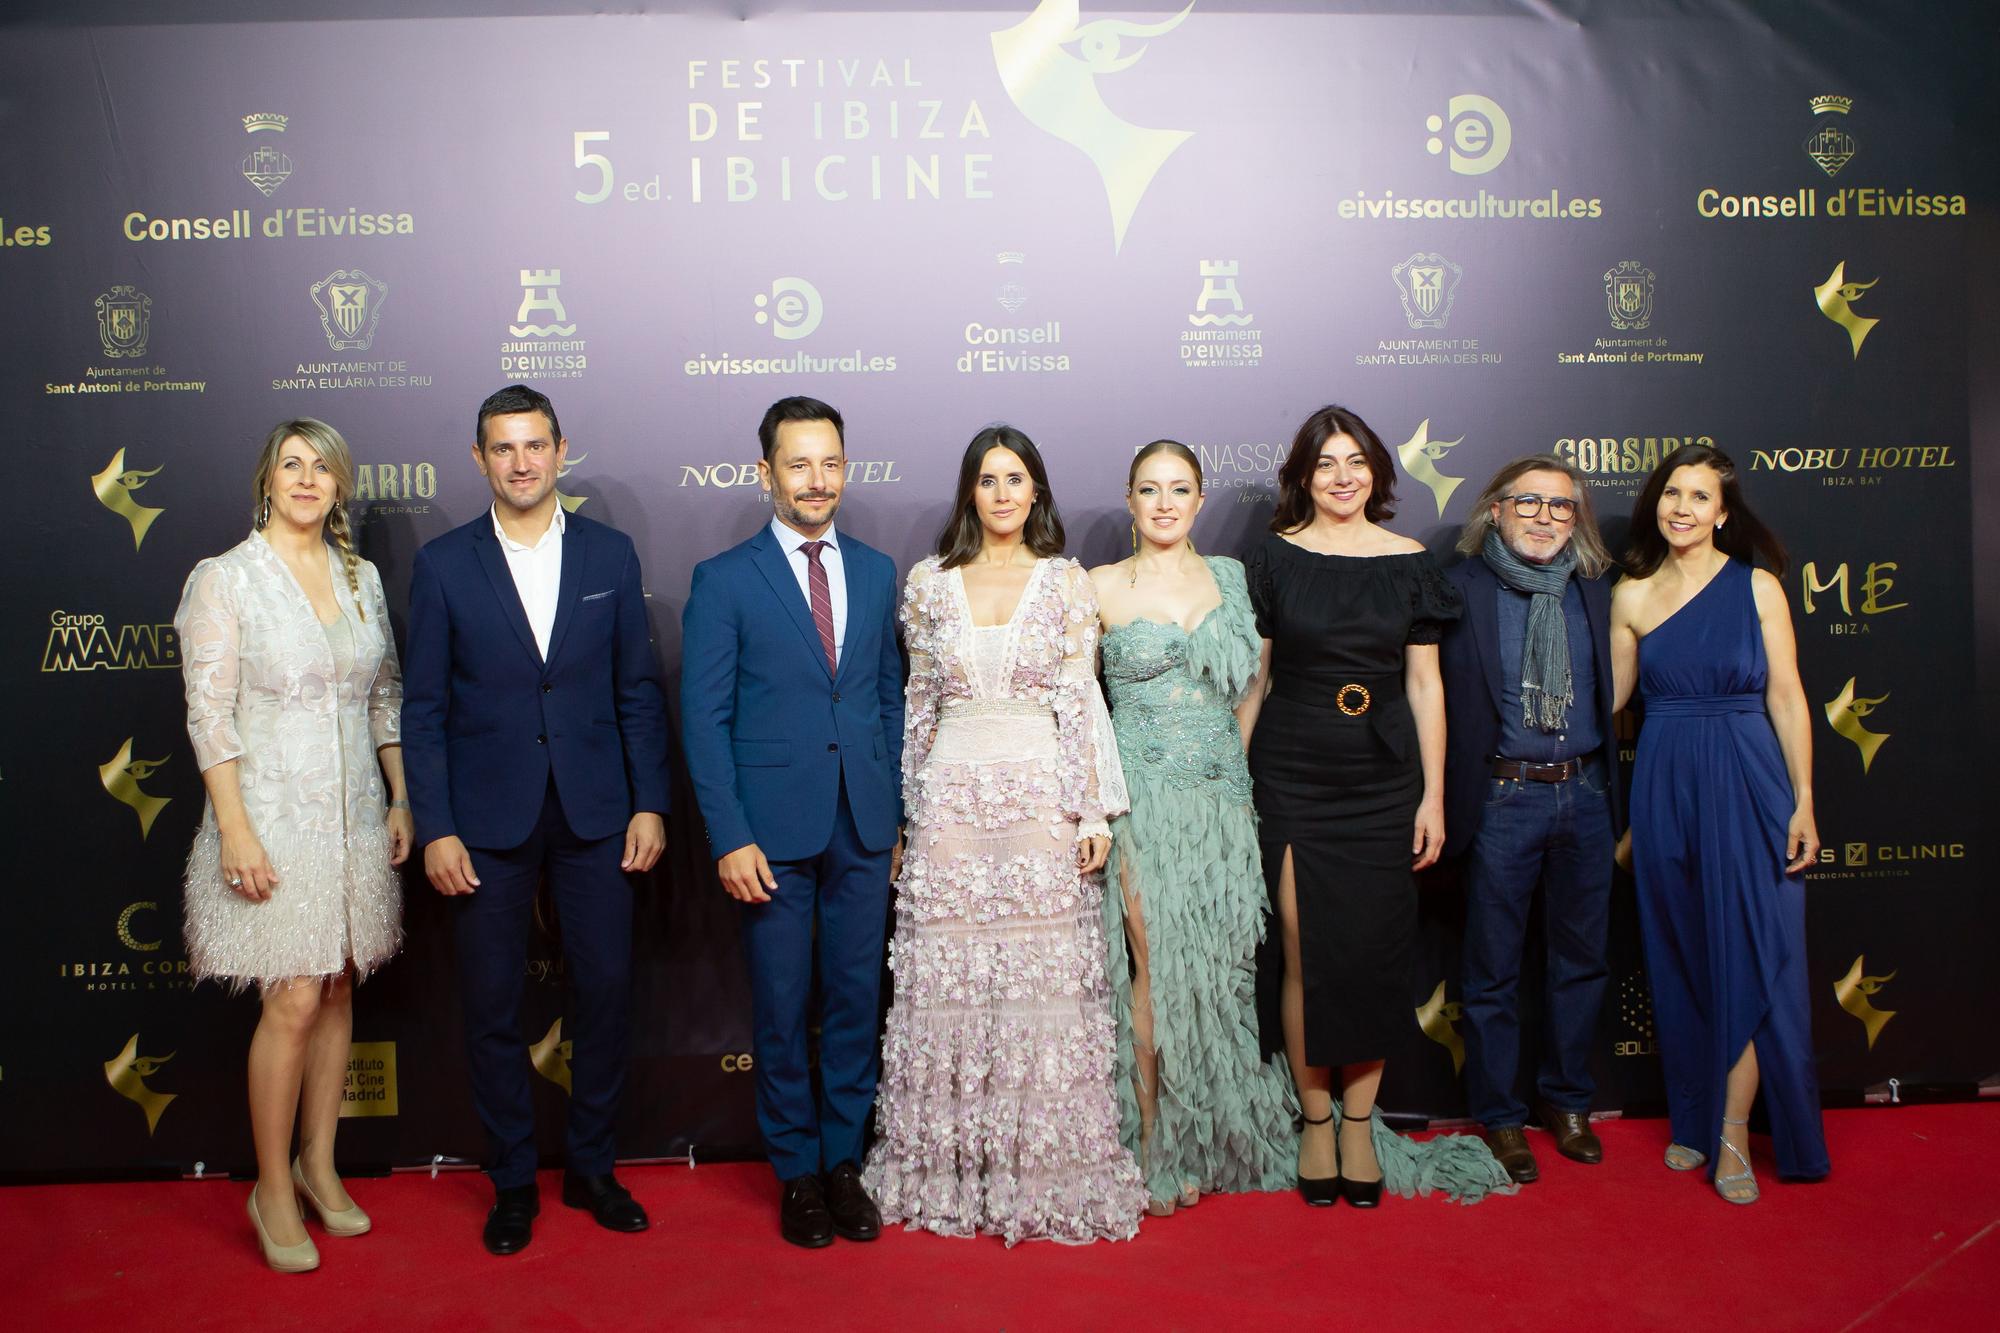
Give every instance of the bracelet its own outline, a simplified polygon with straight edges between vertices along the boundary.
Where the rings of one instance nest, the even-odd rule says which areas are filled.
[[[407,810],[411,808],[409,800],[405,799],[393,800],[389,803],[388,808],[392,810],[399,809]]]

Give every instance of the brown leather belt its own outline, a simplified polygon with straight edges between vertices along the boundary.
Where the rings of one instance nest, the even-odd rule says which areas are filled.
[[[1540,763],[1494,758],[1492,765],[1492,776],[1496,778],[1533,781],[1551,784],[1565,782],[1582,771],[1582,759],[1574,758],[1558,763]]]

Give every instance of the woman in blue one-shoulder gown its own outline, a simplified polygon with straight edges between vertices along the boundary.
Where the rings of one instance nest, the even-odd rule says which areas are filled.
[[[1673,1134],[1666,1164],[1680,1171],[1709,1165],[1717,1192],[1730,1203],[1754,1203],[1759,1191],[1750,1165],[1747,1120],[1760,1086],[1766,1103],[1779,1175],[1815,1179],[1828,1171],[1811,1040],[1805,950],[1803,870],[1819,853],[1812,798],[1810,728],[1788,608],[1779,581],[1785,567],[1784,549],[1743,502],[1731,460],[1712,448],[1690,444],[1672,453],[1648,480],[1635,507],[1628,577],[1613,594],[1612,653],[1620,707],[1636,687],[1645,707],[1631,789],[1631,842],[1641,929]],[[1750,565],[1760,555],[1777,575]]]

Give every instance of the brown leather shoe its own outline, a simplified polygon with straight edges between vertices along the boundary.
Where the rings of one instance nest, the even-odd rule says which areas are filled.
[[[1565,1157],[1584,1164],[1601,1164],[1603,1154],[1601,1141],[1591,1128],[1588,1113],[1563,1111],[1544,1101],[1537,1105],[1537,1115],[1542,1124],[1554,1136],[1558,1152]]]
[[[1517,1126],[1490,1129],[1486,1131],[1486,1142],[1493,1156],[1502,1166],[1512,1180],[1518,1184],[1533,1183],[1539,1179],[1539,1170],[1522,1128]]]

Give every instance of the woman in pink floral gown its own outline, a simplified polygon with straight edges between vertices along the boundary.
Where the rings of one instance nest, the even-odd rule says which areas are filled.
[[[877,1105],[877,1137],[864,1179],[886,1220],[945,1234],[1081,1242],[1134,1236],[1146,1198],[1134,1158],[1120,1143],[1101,907],[1109,818],[1126,810],[1123,778],[1095,673],[1097,606],[1089,579],[1077,562],[1060,557],[1064,535],[1040,456],[1026,436],[1002,425],[976,435],[961,465],[957,503],[932,556],[910,571],[901,614],[912,659],[903,761],[909,840],[896,893],[897,924],[889,956],[894,980]]]

